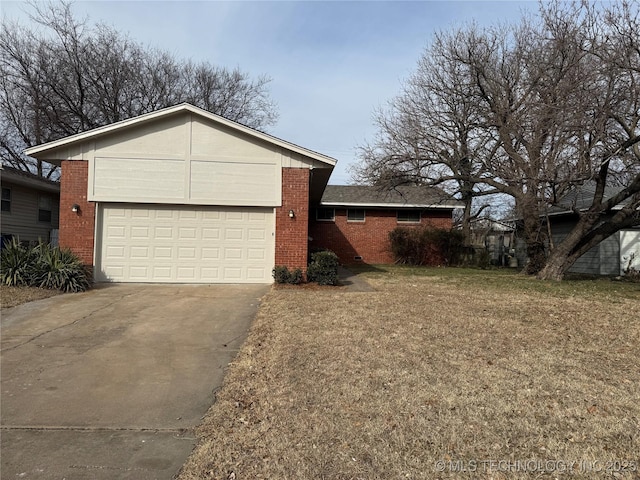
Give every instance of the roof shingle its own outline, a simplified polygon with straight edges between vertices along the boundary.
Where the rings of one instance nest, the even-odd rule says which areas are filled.
[[[325,190],[320,205],[335,206],[370,206],[416,208],[456,208],[463,207],[462,203],[440,189],[423,186],[399,186],[392,189],[374,186],[352,185],[347,186],[339,185],[328,185]]]

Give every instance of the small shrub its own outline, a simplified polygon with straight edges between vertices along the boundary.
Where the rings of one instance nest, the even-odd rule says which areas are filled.
[[[2,283],[11,286],[29,286],[59,290],[65,292],[79,292],[87,290],[91,284],[91,274],[85,265],[69,250],[64,250],[42,243],[32,247],[22,245],[14,239],[2,249],[0,275]]]
[[[36,262],[33,270],[32,279],[32,286],[43,288],[54,289],[69,293],[86,291],[91,286],[90,274],[85,265],[70,250],[62,250],[56,247],[52,247],[47,244],[40,244],[33,248],[35,254]]]
[[[288,267],[284,266],[277,266],[273,269],[272,274],[277,284],[300,284],[303,280],[303,274],[301,269],[297,267],[294,271],[289,271]]]
[[[307,279],[311,282],[316,282],[320,285],[336,285],[338,282],[338,269],[339,263],[337,255],[333,252],[329,251],[320,251],[312,254],[310,263],[307,270]]]
[[[626,266],[623,270],[623,279],[631,282],[640,283],[640,269],[637,269],[632,266],[635,258],[635,252],[630,254],[628,262]]]
[[[475,261],[476,266],[484,270],[488,269],[491,265],[491,257],[488,251],[484,248],[483,248],[476,252]]]
[[[17,286],[30,285],[35,261],[35,255],[32,248],[23,245],[15,238],[4,243],[0,256],[0,275],[2,283],[11,286]]]

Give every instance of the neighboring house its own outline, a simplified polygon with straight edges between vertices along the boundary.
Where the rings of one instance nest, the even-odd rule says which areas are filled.
[[[73,250],[86,263],[93,266],[96,281],[203,283],[271,283],[274,265],[306,269],[310,230],[310,206],[320,204],[336,160],[223,118],[188,104],[182,104],[28,149],[25,154],[61,166],[60,244]],[[450,225],[450,208],[434,209],[442,214],[442,225]]]
[[[309,231],[311,249],[329,249],[335,252],[343,264],[366,263],[393,263],[394,259],[389,247],[389,233],[397,227],[431,226],[448,229],[452,228],[452,213],[454,209],[462,207],[462,203],[451,199],[439,190],[416,186],[400,186],[391,190],[367,186],[338,186],[328,185],[325,190],[321,200],[312,210]]]
[[[41,241],[56,244],[59,219],[60,183],[48,180],[33,174],[3,165],[0,171],[1,195],[1,233],[3,239],[16,238],[23,242],[35,243]]]
[[[571,273],[598,275],[621,275],[626,268],[631,267],[640,270],[640,224],[636,227],[622,230],[607,238],[581,256],[568,271]],[[549,211],[548,216],[549,227],[554,245],[560,243],[571,231],[575,226],[579,218],[577,212],[586,211],[591,204],[594,194],[594,185],[585,184],[566,195]],[[611,198],[618,190],[614,188],[606,187],[603,199]],[[622,206],[617,206],[612,210],[617,211]]]
[[[515,221],[502,221],[483,218],[477,218],[472,221],[471,228],[471,244],[477,252],[484,251],[488,254],[488,259],[492,264],[502,266],[519,267],[517,251],[519,245],[517,239]],[[524,244],[519,244],[524,248]]]

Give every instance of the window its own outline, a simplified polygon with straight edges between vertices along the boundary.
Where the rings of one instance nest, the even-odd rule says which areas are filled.
[[[397,213],[397,221],[400,223],[420,223],[421,219],[421,212],[418,210],[399,210]]]
[[[347,212],[347,221],[354,222],[364,222],[365,220],[365,210],[363,209],[348,209]]]
[[[335,219],[335,210],[332,208],[320,208],[316,209],[316,220],[321,221],[334,221]]]
[[[1,193],[1,211],[6,212],[10,212],[11,210],[11,190],[12,189],[3,187]]]
[[[38,221],[40,222],[51,223],[52,217],[52,198],[49,196],[40,196],[38,204]]]

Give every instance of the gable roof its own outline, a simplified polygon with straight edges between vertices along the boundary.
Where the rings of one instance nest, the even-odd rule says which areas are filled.
[[[352,185],[346,186],[328,185],[325,190],[319,205],[326,206],[401,208],[443,208],[452,209],[464,207],[462,203],[439,189],[425,186],[399,186],[392,189],[374,186]]]
[[[549,208],[548,215],[554,215],[570,214],[576,211],[585,211],[591,207],[595,193],[596,187],[595,182],[587,182],[582,185],[577,186],[570,191],[559,200],[556,204]],[[605,201],[612,197],[622,190],[623,187],[615,187],[607,185],[604,190],[603,201]],[[619,204],[614,206],[612,210],[619,210],[630,200],[628,199]]]
[[[0,172],[0,181],[3,185],[6,182],[38,190],[56,193],[60,193],[60,183],[56,181],[44,178],[29,172],[17,169],[7,165],[1,165]]]
[[[167,116],[182,112],[189,113],[199,116],[261,140],[324,163],[332,167],[337,163],[335,159],[284,140],[212,113],[188,103],[183,103],[115,123],[100,127],[40,145],[28,148],[23,152],[27,155],[45,160],[46,153],[59,148],[64,147],[100,136]]]

